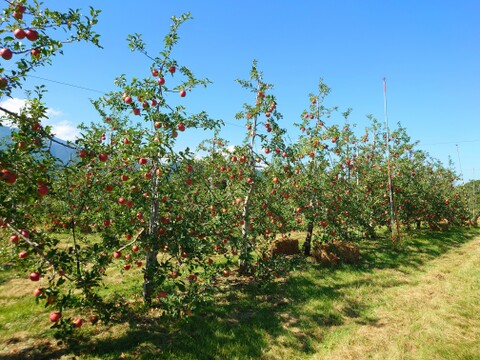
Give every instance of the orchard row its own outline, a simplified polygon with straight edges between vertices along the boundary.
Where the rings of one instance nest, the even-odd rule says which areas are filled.
[[[144,303],[170,314],[190,314],[200,301],[211,295],[233,272],[261,283],[282,274],[292,267],[287,259],[271,255],[272,244],[278,239],[288,238],[292,232],[306,232],[314,238],[306,242],[305,253],[317,243],[374,237],[379,229],[394,226],[403,229],[422,223],[434,228],[440,223],[451,225],[463,223],[466,217],[465,198],[455,186],[455,174],[415,147],[402,127],[390,133],[372,117],[369,127],[357,135],[347,113],[342,114],[342,125],[332,123],[338,110],[324,106],[330,88],[320,82],[318,90],[306,99],[306,110],[299,112],[300,137],[288,146],[272,84],[264,83],[255,61],[252,66],[249,79],[237,81],[252,96],[251,103],[244,104],[236,117],[245,124],[245,140],[242,145],[232,145],[221,138],[221,122],[210,119],[207,113],[190,114],[184,106],[169,105],[169,94],[175,93],[183,96],[209,81],[196,78],[186,66],[180,66],[170,54],[178,39],[177,28],[191,16],[172,17],[173,24],[158,57],[149,55],[140,36],[129,36],[129,47],[153,60],[145,78],[128,80],[124,75],[115,80],[118,89],[92,102],[102,121],[81,126],[82,136],[71,147],[79,155],[67,164],[62,164],[50,154],[48,143],[54,140],[48,127],[41,126],[48,108],[42,101],[43,89],[37,89],[19,115],[2,108],[8,120],[16,126],[11,139],[3,145],[0,161],[0,223],[4,236],[2,247],[8,249],[12,261],[24,268],[31,281],[42,282],[34,294],[39,301],[52,309],[50,320],[65,333],[83,324],[82,315],[91,314],[92,323],[114,317],[122,294],[113,299],[103,296],[101,290],[113,268],[127,273],[142,269]],[[27,72],[51,58],[60,47],[42,47],[42,58],[23,58],[2,84],[4,96],[20,85]],[[14,37],[4,36],[3,49],[24,49],[18,29],[25,29],[24,15],[19,18],[18,3],[5,10],[3,27],[13,30]],[[68,18],[68,14],[52,13],[52,20],[69,29],[75,20],[80,33],[76,39],[97,43],[97,34],[81,22],[96,23],[92,19]],[[178,136],[188,136],[193,128],[216,134],[202,142],[197,152],[179,151],[175,146]],[[36,41],[59,44],[48,32],[48,19],[38,24]],[[20,2],[35,23],[39,5]]]

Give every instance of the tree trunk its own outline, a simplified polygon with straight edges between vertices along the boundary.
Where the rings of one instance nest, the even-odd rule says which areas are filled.
[[[255,185],[251,184],[247,195],[244,202],[242,217],[243,222],[242,227],[242,242],[240,251],[239,262],[239,274],[248,274],[250,271],[250,262],[251,258],[250,251],[250,244],[248,238],[249,211],[250,205],[250,199],[252,194],[254,190],[254,186]]]
[[[478,223],[477,225],[478,220],[480,217],[480,212],[478,213],[474,216],[472,220],[472,224],[474,227],[478,227]]]
[[[154,245],[149,243],[151,250],[147,252],[144,276],[143,293],[144,302],[150,305],[155,289],[155,278],[159,265],[157,258],[158,250]],[[152,185],[151,208],[149,220],[149,225],[147,235],[150,241],[155,238],[158,234],[159,204],[159,194],[158,190],[159,186],[159,179],[156,173],[157,167],[155,166],[153,170],[154,176],[152,180]]]
[[[307,232],[305,241],[303,245],[304,256],[306,257],[310,256],[311,252],[311,241],[313,233],[314,224],[313,221],[310,221],[307,226]]]

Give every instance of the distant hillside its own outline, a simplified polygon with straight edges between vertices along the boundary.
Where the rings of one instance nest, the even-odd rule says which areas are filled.
[[[71,158],[75,157],[75,153],[73,150],[56,143],[52,142],[50,149],[51,154],[55,157],[59,159],[62,163],[66,164]],[[0,139],[6,138],[7,142],[11,137],[12,129],[4,126],[0,126]],[[55,140],[65,144],[67,142],[63,140],[58,138],[54,138]]]

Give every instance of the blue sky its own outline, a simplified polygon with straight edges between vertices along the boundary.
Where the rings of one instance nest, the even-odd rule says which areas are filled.
[[[320,77],[333,89],[326,105],[354,109],[349,120],[363,129],[368,123],[365,115],[370,114],[383,122],[383,77],[387,78],[388,87],[389,121],[392,128],[400,121],[412,138],[421,142],[420,147],[446,164],[450,156],[457,171],[461,168],[465,180],[480,176],[478,121],[480,117],[480,2],[476,0],[401,0],[339,0],[291,1],[287,0],[239,1],[219,0],[145,1],[141,2],[87,0],[66,6],[87,8],[88,4],[103,10],[97,30],[101,35],[102,50],[81,43],[65,48],[65,55],[55,58],[53,66],[37,70],[36,76],[106,92],[114,89],[113,79],[123,73],[130,77],[149,76],[150,61],[139,54],[131,53],[125,40],[128,33],[142,33],[150,51],[155,56],[161,49],[162,39],[170,24],[170,17],[189,10],[194,18],[180,29],[181,40],[173,55],[180,64],[188,66],[197,76],[209,78],[214,84],[190,93],[182,101],[190,111],[206,110],[213,118],[223,119],[227,124],[221,135],[237,145],[243,140],[241,123],[233,118],[243,104],[253,99],[233,80],[247,78],[252,60],[257,59],[266,81],[274,84],[273,93],[278,97],[278,109],[284,116],[283,124],[295,139],[297,132],[291,126],[308,105],[308,93],[315,92]],[[51,122],[63,124],[66,131],[77,123],[99,120],[88,100],[101,94],[44,81],[48,88],[47,104],[52,110]],[[65,1],[53,0],[47,3],[53,8],[65,8]],[[181,140],[185,145],[196,140],[186,132]],[[42,81],[33,78],[27,84],[27,89]],[[340,115],[332,122],[343,122]]]

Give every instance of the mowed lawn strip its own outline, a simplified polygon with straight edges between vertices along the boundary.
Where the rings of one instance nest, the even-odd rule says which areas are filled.
[[[476,359],[480,357],[478,346],[480,323],[479,317],[480,241],[477,230],[462,229],[448,232],[415,232],[407,239],[401,251],[393,252],[388,238],[362,241],[362,264],[327,267],[309,262],[303,270],[293,272],[288,279],[280,279],[271,285],[253,284],[233,276],[226,280],[235,285],[223,288],[212,303],[197,308],[191,317],[175,321],[163,318],[154,310],[145,312],[138,318],[129,318],[122,324],[85,326],[77,332],[77,340],[68,345],[57,345],[49,330],[48,313],[42,306],[36,306],[31,292],[36,285],[25,279],[4,279],[0,287],[0,299],[5,311],[0,310],[0,358],[16,359],[76,356],[81,359],[294,359]],[[138,290],[138,281],[134,281],[132,272],[111,283],[109,291]],[[14,314],[17,307],[21,314]]]
[[[432,261],[422,271],[412,274],[410,282],[385,290],[383,294],[378,294],[383,304],[372,312],[372,317],[377,320],[369,324],[358,325],[352,333],[330,351],[322,354],[330,359],[447,359],[480,359],[480,237],[463,245]]]

